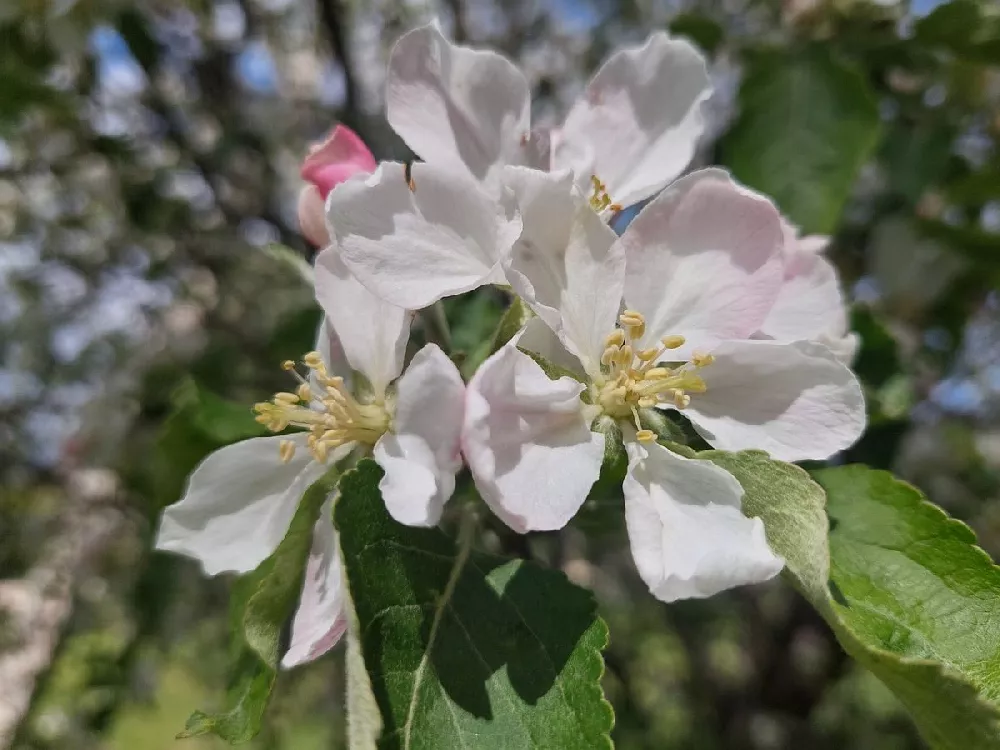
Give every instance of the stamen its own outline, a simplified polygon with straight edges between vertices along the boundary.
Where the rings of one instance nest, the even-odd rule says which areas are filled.
[[[692,363],[697,367],[701,368],[711,364],[716,360],[713,354],[705,354],[697,352],[692,353]]]
[[[678,335],[670,335],[662,337],[661,342],[666,349],[671,350],[683,346],[686,340],[684,336]]]
[[[656,436],[654,432],[648,429],[641,429],[636,432],[636,439],[640,442],[651,442],[655,441]]]
[[[326,461],[331,450],[349,443],[373,444],[389,429],[390,418],[384,402],[360,403],[348,389],[341,377],[329,375],[323,357],[317,352],[310,352],[303,357],[303,363],[312,371],[321,388],[314,388],[295,368],[295,362],[287,361],[282,363],[282,368],[292,374],[299,382],[295,392],[277,392],[270,402],[257,403],[254,407],[257,421],[273,432],[280,432],[291,426],[310,431],[305,442],[314,459],[322,463]],[[279,442],[279,456],[286,464],[294,455],[296,444],[288,439]]]

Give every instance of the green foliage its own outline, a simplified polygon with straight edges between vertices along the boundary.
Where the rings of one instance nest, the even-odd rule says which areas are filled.
[[[350,591],[357,617],[362,651],[384,727],[378,746],[388,748],[441,748],[474,746],[485,748],[608,748],[613,716],[599,686],[603,668],[600,653],[607,643],[607,630],[589,593],[570,584],[561,573],[543,569],[526,562],[484,556],[471,551],[471,527],[465,526],[458,545],[437,530],[411,528],[394,523],[387,513],[377,490],[382,471],[372,461],[365,461],[343,478],[335,513]]]
[[[771,196],[786,215],[805,232],[827,234],[834,230],[859,171],[878,143],[880,129],[876,100],[862,73],[835,58],[827,46],[813,46],[801,52],[770,51],[751,57],[739,96],[740,116],[720,145],[721,160],[739,180]]]
[[[297,605],[315,524],[325,501],[335,491],[339,469],[334,467],[306,490],[285,536],[274,553],[252,572],[238,581],[233,590],[231,604],[231,631],[234,637],[232,674],[228,691],[228,711],[212,714],[196,711],[190,718],[180,738],[212,733],[233,744],[247,742],[259,732],[265,710],[269,701],[279,665],[281,636]]]
[[[981,63],[994,64],[1000,63],[1000,18],[992,4],[975,0],[952,0],[939,6],[915,24],[914,30],[917,41],[929,47],[943,49],[961,58]]]
[[[996,700],[1000,693],[1000,572],[974,544],[974,537],[966,527],[924,501],[919,492],[884,472],[857,465],[817,471],[819,485],[800,468],[769,459],[763,452],[749,451],[733,454],[715,451],[700,453],[733,473],[745,488],[744,512],[763,519],[769,543],[786,561],[786,575],[827,620],[846,651],[879,677],[907,707],[925,738],[935,748],[960,750],[1000,748],[1000,711],[985,699]],[[829,522],[824,512],[825,490],[829,498]]]

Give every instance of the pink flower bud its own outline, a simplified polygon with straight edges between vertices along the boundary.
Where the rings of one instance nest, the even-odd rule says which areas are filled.
[[[329,235],[325,226],[324,207],[326,197],[335,186],[356,174],[373,172],[377,166],[375,158],[359,136],[348,127],[337,124],[324,142],[312,148],[303,163],[300,174],[308,183],[299,194],[298,213],[302,233],[312,243],[321,247],[329,243]]]

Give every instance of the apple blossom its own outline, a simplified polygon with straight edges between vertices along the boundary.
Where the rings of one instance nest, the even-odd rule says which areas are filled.
[[[764,449],[780,460],[823,459],[854,442],[865,425],[861,387],[849,369],[824,346],[809,341],[786,342],[751,339],[770,314],[783,284],[781,216],[767,199],[738,185],[720,170],[703,170],[680,179],[645,207],[619,239],[604,223],[592,205],[572,186],[573,176],[508,166],[506,177],[524,218],[524,231],[505,262],[506,278],[538,316],[516,338],[486,361],[469,383],[461,445],[482,497],[507,524],[517,531],[559,529],[578,511],[599,473],[606,439],[592,430],[598,419],[617,423],[625,439],[630,468],[623,486],[630,543],[640,573],[655,595],[664,600],[700,596],[774,575],[783,564],[767,547],[760,520],[741,516],[739,483],[715,464],[683,457],[658,444],[640,416],[644,409],[682,410],[710,444],[726,450]],[[552,380],[528,351],[572,373]]]
[[[428,162],[463,171],[493,188],[501,182],[504,165],[521,165],[546,170],[572,169],[578,188],[588,189],[592,175],[598,175],[617,204],[628,206],[650,197],[676,178],[690,162],[703,129],[702,105],[711,92],[705,61],[693,45],[660,31],[650,35],[643,45],[618,51],[603,64],[568,114],[560,130],[532,130],[530,119],[530,86],[515,64],[492,51],[478,50],[450,43],[433,24],[407,31],[397,42],[390,57],[387,86],[387,120],[412,150]]]
[[[403,360],[412,314],[385,303],[367,292],[335,259],[316,270],[316,295],[327,316],[316,350],[302,358],[310,377],[300,376],[291,360],[283,366],[299,380],[296,388],[255,406],[258,421],[275,433],[294,427],[303,431],[245,440],[214,452],[192,473],[182,499],[164,511],[156,546],[198,559],[207,574],[252,571],[277,548],[286,532],[304,491],[326,471],[326,465],[360,449],[370,453],[385,472],[379,488],[389,513],[402,524],[434,526],[454,488],[454,476],[460,465],[459,440],[465,388],[456,367],[436,345],[429,344],[416,353],[403,373]],[[282,664],[290,666],[318,656],[337,642],[345,627],[344,602],[337,538],[332,526],[329,502],[316,526],[299,608],[293,623],[291,644]]]
[[[300,192],[298,203],[298,216],[303,235],[315,246],[324,247],[329,244],[329,235],[324,218],[324,204],[330,190],[356,173],[370,173],[376,169],[375,158],[359,136],[352,129],[338,123],[323,142],[311,149],[301,167],[301,177],[309,183]]]

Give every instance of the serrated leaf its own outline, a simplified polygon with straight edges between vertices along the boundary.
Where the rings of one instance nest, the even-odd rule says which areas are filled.
[[[315,524],[325,501],[336,488],[338,469],[333,467],[305,491],[285,536],[273,554],[261,563],[256,570],[240,579],[232,591],[230,620],[233,639],[232,668],[227,696],[228,710],[213,714],[195,711],[177,738],[214,734],[233,745],[247,742],[259,733],[277,673],[281,654],[283,632],[297,606]]]
[[[412,528],[396,524],[387,513],[377,490],[382,470],[369,460],[344,477],[335,513],[348,583],[360,630],[361,649],[384,726],[379,748],[609,748],[613,715],[599,685],[604,666],[600,654],[607,641],[607,630],[589,593],[569,583],[563,574],[517,560],[507,560],[472,553],[437,530]]]
[[[857,175],[879,141],[880,123],[876,100],[863,74],[833,57],[828,45],[811,47],[801,52],[770,52],[754,56],[748,63],[747,73],[739,92],[740,116],[720,145],[721,162],[731,169],[736,178],[772,197],[790,220],[808,233],[830,234],[834,229]]]
[[[1000,574],[981,550],[975,548],[970,530],[924,501],[920,493],[886,473],[858,465],[817,471],[818,485],[801,468],[775,461],[759,450],[734,453],[707,451],[700,454],[730,471],[744,487],[744,513],[762,518],[770,545],[787,560],[785,574],[828,621],[844,650],[879,677],[907,707],[928,744],[942,750],[995,750],[1000,747],[1000,711],[985,698],[997,698],[999,681],[997,629],[968,638],[969,630],[953,633],[912,629],[915,621],[927,617],[932,602],[954,622],[977,622],[983,627],[1000,624]],[[825,487],[833,529],[828,536]],[[978,582],[962,581],[964,567]]]

